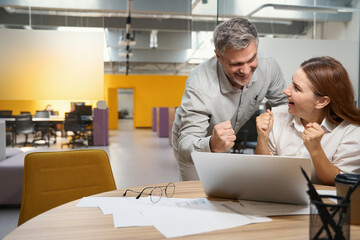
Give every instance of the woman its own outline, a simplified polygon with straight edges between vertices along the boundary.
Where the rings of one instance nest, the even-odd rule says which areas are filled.
[[[269,110],[257,117],[258,144],[254,153],[268,155],[304,156],[311,158],[313,164],[312,173],[312,182],[333,185],[335,176],[340,173],[360,173],[360,110],[355,107],[353,89],[347,72],[340,62],[330,57],[320,57],[310,59],[302,63],[300,67],[293,76],[292,83],[284,92],[288,100],[288,110],[284,106],[273,109],[273,113]]]

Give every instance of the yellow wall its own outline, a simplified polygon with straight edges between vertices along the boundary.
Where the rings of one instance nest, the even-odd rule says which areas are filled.
[[[104,79],[105,101],[106,99],[109,109],[109,129],[118,129],[117,98],[117,88],[132,88],[134,91],[134,127],[152,127],[152,107],[176,107],[180,105],[182,96],[185,88],[185,83],[188,76],[176,76],[154,75],[115,75],[105,74]]]
[[[152,107],[176,107],[180,105],[182,96],[185,88],[185,83],[188,76],[143,75],[114,75],[104,74],[104,91],[105,99],[109,108],[109,129],[118,129],[117,90],[119,88],[132,88],[134,91],[134,127],[152,127]],[[65,112],[70,112],[70,102],[84,102],[88,105],[95,107],[97,100],[89,100],[76,99],[72,100],[0,100],[0,110],[13,110],[13,115],[20,114],[21,111],[30,111],[33,116],[37,110],[43,110],[47,104],[51,104],[54,110],[59,111],[60,115],[64,116]]]

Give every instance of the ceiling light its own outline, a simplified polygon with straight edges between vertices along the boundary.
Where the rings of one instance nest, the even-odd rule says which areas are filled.
[[[293,5],[277,4],[273,4],[273,8],[279,10],[286,10],[305,11],[317,12],[332,13],[336,13],[338,12],[336,8],[333,8],[324,6],[320,6],[302,5]]]
[[[74,32],[104,32],[104,28],[88,27],[57,27],[57,31],[61,31]]]
[[[152,30],[150,34],[150,48],[154,49],[158,48],[157,37],[158,30]]]
[[[331,13],[335,14],[341,12],[354,12],[359,11],[359,9],[347,8],[340,7],[326,6],[314,5],[316,6],[308,5],[297,5],[277,4],[264,4],[247,14],[246,17],[250,18],[251,17],[256,13],[263,9],[264,8],[268,7],[272,7],[277,10],[286,10],[305,11],[318,12],[327,13]]]

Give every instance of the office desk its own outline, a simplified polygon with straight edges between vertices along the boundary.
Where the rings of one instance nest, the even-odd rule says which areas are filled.
[[[51,126],[55,128],[55,124],[59,124],[63,125],[65,121],[65,117],[63,116],[50,116],[50,118],[37,118],[33,117],[32,120],[35,124],[41,122],[47,122],[51,124]],[[0,120],[4,120],[8,126],[12,128],[12,144],[14,147],[15,129],[16,127],[15,122],[15,118],[0,118]],[[80,116],[82,122],[87,126],[91,126],[90,128],[92,129],[93,116],[88,116],[82,115],[84,116]],[[64,136],[64,134],[62,131],[62,136]]]
[[[4,240],[18,239],[74,239],[78,240],[85,239],[167,239],[152,226],[144,227],[114,228],[113,223],[112,215],[103,215],[99,208],[75,208],[76,205],[79,200],[74,201],[48,211],[26,222],[4,238]],[[183,237],[173,239],[303,239],[309,239],[309,215],[297,215],[295,216],[283,216],[271,217],[273,221],[264,223],[260,223],[243,226]],[[176,187],[174,197],[191,198],[205,197],[205,194],[199,181],[175,182]],[[351,225],[351,239],[360,239],[360,225]],[[122,196],[123,189],[95,195],[96,196]],[[319,189],[335,189],[331,187],[320,186]],[[141,190],[143,187],[131,188]]]
[[[49,118],[37,118],[33,117],[32,120],[34,122],[59,122],[63,123],[65,121],[65,117],[63,116],[52,116]],[[80,116],[82,121],[92,121],[93,119],[93,117],[91,116]],[[7,122],[15,122],[15,118],[0,118],[0,120],[3,120]]]

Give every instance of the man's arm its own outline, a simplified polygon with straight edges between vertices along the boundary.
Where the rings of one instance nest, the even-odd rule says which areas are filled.
[[[175,121],[176,126],[174,126],[173,133],[177,139],[172,143],[183,160],[191,161],[190,155],[192,151],[211,152],[223,152],[229,150],[233,145],[236,137],[229,120],[218,124],[212,130],[210,124],[211,112],[207,106],[205,97],[198,91],[189,87],[185,91],[181,105],[177,111],[177,117]]]
[[[188,86],[187,86],[184,93],[180,107],[176,111],[176,115],[173,128],[173,145],[174,149],[178,154],[183,162],[191,162],[191,158],[190,153],[195,150],[199,151],[210,152],[209,140],[210,142],[210,136],[206,137],[208,132],[207,130],[210,125],[210,112],[206,105],[206,101],[200,92]]]

